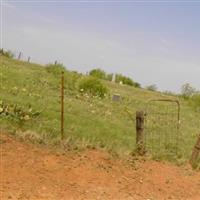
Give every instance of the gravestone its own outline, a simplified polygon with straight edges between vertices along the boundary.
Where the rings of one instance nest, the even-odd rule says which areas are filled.
[[[115,82],[116,80],[116,75],[114,73],[112,76],[112,82]]]
[[[121,101],[121,97],[120,94],[113,94],[112,99],[112,101],[116,102],[120,102]]]

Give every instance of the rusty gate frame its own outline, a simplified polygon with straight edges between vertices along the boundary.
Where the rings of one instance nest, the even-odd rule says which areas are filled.
[[[176,99],[157,98],[159,99],[149,99],[147,102],[147,106],[146,104],[145,110],[144,117],[147,118],[148,114],[147,110],[148,111],[149,104],[152,102],[168,102],[175,103],[177,106],[177,124],[176,129],[177,127],[177,134],[176,145],[178,148],[178,144],[180,137],[180,130],[179,132],[180,126],[180,112],[181,110],[180,101]],[[145,134],[145,149],[146,147],[146,133]],[[177,147],[176,152],[177,154],[178,149]],[[145,125],[146,123],[146,119],[145,120]],[[145,130],[143,131],[146,132]]]

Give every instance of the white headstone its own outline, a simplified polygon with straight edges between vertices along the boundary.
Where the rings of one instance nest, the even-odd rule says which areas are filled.
[[[112,76],[112,82],[115,82],[116,80],[116,75],[114,73]]]

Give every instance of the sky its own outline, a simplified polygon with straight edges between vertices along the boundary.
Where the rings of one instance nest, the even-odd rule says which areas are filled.
[[[162,0],[164,1],[148,0],[135,1],[127,0],[122,1],[104,0],[88,1],[84,0],[76,1],[59,0],[55,1],[51,0],[14,0],[1,0],[1,47],[14,51],[16,55],[21,51],[25,60],[30,56],[32,62],[44,64],[51,63],[57,60],[65,65],[67,69],[79,71],[85,73],[90,70],[96,68],[100,68],[109,73],[121,73],[130,77],[144,86],[156,84],[160,91],[167,91],[180,92],[181,86],[185,83],[189,83],[200,91],[200,0],[181,1],[177,0]]]

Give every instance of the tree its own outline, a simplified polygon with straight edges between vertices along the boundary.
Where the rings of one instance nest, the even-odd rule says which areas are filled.
[[[186,84],[182,85],[181,89],[181,93],[183,97],[187,97],[186,98],[191,96],[195,94],[196,93],[196,89],[188,83],[184,83]]]
[[[135,85],[134,81],[130,78],[122,75],[123,74],[116,74],[116,82],[119,83],[121,82],[126,85],[134,86]]]
[[[90,71],[89,74],[91,76],[101,79],[106,79],[106,74],[103,70],[99,69],[94,69]]]

